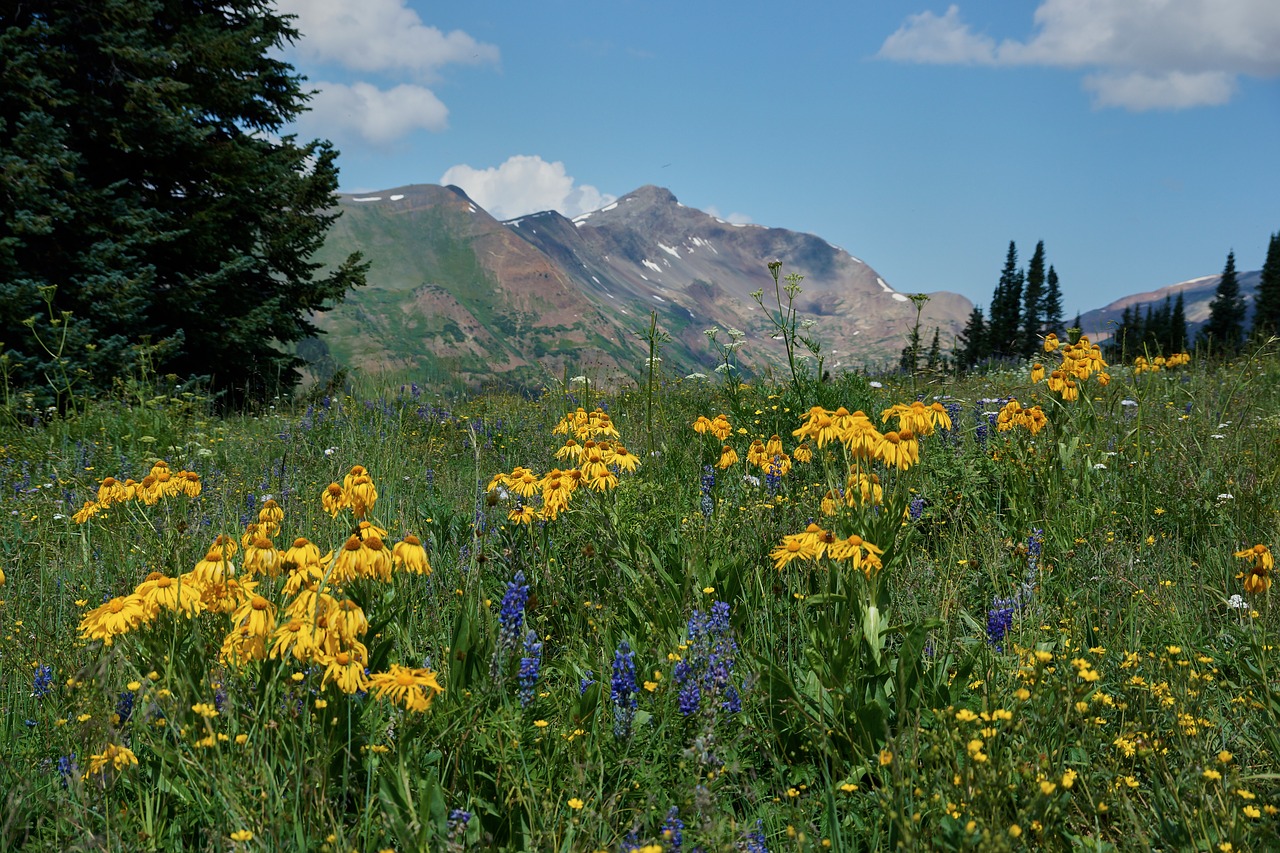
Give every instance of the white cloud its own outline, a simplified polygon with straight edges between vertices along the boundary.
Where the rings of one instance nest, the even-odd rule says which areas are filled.
[[[1173,71],[1157,75],[1141,72],[1132,72],[1124,74],[1100,73],[1086,76],[1083,86],[1094,94],[1095,105],[1099,107],[1121,107],[1136,111],[1155,109],[1178,109],[1197,106],[1214,106],[1227,103],[1235,92],[1235,76],[1224,72],[1185,73]]]
[[[594,185],[575,185],[574,177],[567,175],[563,162],[546,162],[540,156],[514,155],[497,167],[477,169],[463,163],[449,168],[440,179],[441,184],[459,186],[482,207],[498,219],[508,219],[545,210],[555,210],[568,217],[599,209],[615,201],[617,197],[600,192]]]
[[[500,60],[498,47],[480,42],[459,29],[446,33],[423,22],[417,12],[407,6],[405,0],[274,0],[280,12],[298,16],[294,24],[302,36],[290,50],[292,62],[306,75],[339,78],[338,72],[354,72],[356,76],[376,74],[393,78],[390,86],[359,79],[349,82],[309,81],[309,86],[318,90],[298,125],[326,136],[355,138],[378,144],[386,144],[416,130],[441,131],[447,126],[448,109],[426,84],[435,79],[439,68],[451,64],[495,64]]]
[[[901,61],[934,64],[989,64],[994,62],[995,41],[990,38],[973,33],[969,26],[960,21],[958,5],[950,5],[945,14],[940,17],[929,11],[908,16],[906,23],[886,39],[878,54],[882,58]]]
[[[359,139],[380,145],[387,144],[415,130],[441,131],[447,126],[448,108],[427,88],[410,84],[403,84],[384,90],[365,82],[358,82],[351,85],[320,81],[312,84],[319,90],[310,102],[310,110],[298,120],[302,128],[330,137]]]
[[[1085,89],[1093,93],[1096,106],[1144,110],[1219,105],[1232,98],[1238,75],[1269,77],[1280,75],[1280,15],[1272,0],[1043,0],[1034,13],[1035,31],[1027,41],[1005,40],[997,45],[993,39],[976,33],[961,20],[958,6],[952,5],[942,17],[930,12],[913,15],[883,43],[879,57],[908,62],[950,64],[1031,65],[1092,70],[1084,79]]]
[[[275,0],[280,11],[299,16],[295,24],[303,37],[295,48],[302,60],[320,63],[335,62],[350,70],[367,72],[405,69],[427,75],[443,65],[457,63],[478,64],[499,62],[499,52],[496,46],[478,42],[467,33],[457,30],[447,33],[424,23],[416,11],[407,7],[405,0]]]
[[[733,212],[726,215],[721,214],[717,206],[712,205],[705,208],[704,212],[716,218],[729,223],[737,225],[752,224],[753,220],[750,216],[739,212]]]

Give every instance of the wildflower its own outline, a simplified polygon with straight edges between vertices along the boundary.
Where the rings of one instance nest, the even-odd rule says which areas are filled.
[[[710,518],[714,511],[714,500],[712,496],[712,491],[715,484],[715,477],[714,470],[709,466],[705,466],[700,481],[700,489],[701,493],[700,508],[702,513],[705,518]]]
[[[576,797],[574,797],[569,799],[567,803],[568,807],[574,810],[581,810],[585,804],[583,800]]]
[[[37,667],[33,680],[33,698],[42,699],[52,691],[53,687],[53,669],[51,665],[45,664]]]
[[[717,462],[716,467],[720,469],[726,469],[739,462],[739,457],[735,450],[731,446],[725,445],[722,450],[721,459]]]
[[[204,590],[203,585],[193,579],[184,583],[182,578],[172,578],[154,572],[145,582],[137,587],[135,592],[142,596],[150,612],[154,613],[160,609],[170,610],[191,617],[208,608],[203,597]]]
[[[729,604],[717,600],[712,606],[710,615],[695,609],[688,622],[687,653],[675,664],[673,676],[678,694],[679,709],[684,716],[690,716],[704,707],[713,717],[718,707],[732,714],[741,710],[741,698],[737,688],[732,681],[738,647],[730,628]]]
[[[619,644],[614,656],[613,671],[611,682],[611,700],[614,707],[614,734],[618,739],[630,736],[632,722],[638,704],[636,699],[637,685],[633,651],[625,640]]]
[[[427,668],[411,668],[393,664],[388,672],[371,674],[368,679],[369,690],[377,692],[375,698],[380,699],[388,695],[393,702],[403,705],[407,710],[418,712],[426,711],[430,706],[436,694],[444,692],[437,678],[437,673]]]
[[[232,842],[241,843],[250,841],[253,839],[254,835],[252,831],[242,829],[230,833],[229,838]]]
[[[1235,553],[1236,557],[1250,560],[1252,564],[1245,576],[1244,585],[1245,592],[1249,594],[1259,594],[1267,591],[1271,584],[1271,573],[1274,568],[1274,558],[1267,545],[1257,544],[1252,547]]]
[[[529,587],[525,582],[525,577],[523,571],[518,571],[508,584],[502,602],[498,618],[500,628],[498,640],[491,663],[490,677],[496,680],[503,676],[505,666],[521,638],[524,616],[524,610],[529,594]]]
[[[517,678],[519,686],[519,698],[522,709],[528,707],[533,701],[534,691],[539,678],[542,659],[543,643],[539,642],[536,631],[530,630],[526,635],[524,642],[525,656],[520,659],[520,667]]]
[[[1063,774],[1061,782],[1063,789],[1070,789],[1073,787],[1078,774],[1075,770],[1068,768]]]
[[[677,806],[672,806],[667,813],[663,826],[662,835],[667,844],[667,850],[679,852],[682,847],[684,823],[678,816],[679,812]]]
[[[135,593],[130,595],[113,598],[101,606],[86,613],[79,626],[80,633],[86,639],[103,641],[104,645],[110,646],[115,638],[149,622],[151,618],[143,598]]]
[[[131,749],[122,745],[108,744],[102,753],[90,755],[89,767],[83,778],[88,778],[93,775],[104,771],[109,767],[119,772],[127,769],[138,764],[138,759]]]
[[[357,643],[352,651],[339,651],[331,655],[323,656],[319,661],[327,666],[321,683],[321,688],[330,681],[336,684],[339,690],[348,695],[368,690],[368,679],[365,673],[368,655],[363,646]]]

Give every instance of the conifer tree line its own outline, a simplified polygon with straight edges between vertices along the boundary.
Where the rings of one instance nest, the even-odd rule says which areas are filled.
[[[1053,333],[1064,339],[1066,333],[1059,276],[1052,265],[1046,266],[1044,242],[1040,240],[1025,270],[1019,267],[1016,242],[1010,241],[1004,266],[993,294],[988,316],[980,306],[974,308],[959,338],[955,358],[958,367],[968,368],[990,359],[1031,357],[1040,347],[1044,336]]]
[[[1239,353],[1247,342],[1260,343],[1280,333],[1280,233],[1272,233],[1270,237],[1267,251],[1258,286],[1254,295],[1252,323],[1247,328],[1248,304],[1240,286],[1236,268],[1234,252],[1230,250],[1210,307],[1209,317],[1196,338],[1196,345],[1210,354],[1229,356]]]
[[[1190,342],[1185,312],[1184,296],[1180,291],[1175,300],[1168,296],[1158,308],[1149,304],[1126,307],[1107,347],[1109,357],[1126,361],[1138,355],[1167,355],[1187,350]]]

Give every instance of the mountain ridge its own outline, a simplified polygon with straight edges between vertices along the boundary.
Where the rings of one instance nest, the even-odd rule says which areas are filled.
[[[638,336],[654,314],[671,339],[664,347],[665,365],[679,372],[709,372],[717,360],[702,334],[707,327],[738,328],[747,333],[740,363],[757,374],[785,364],[784,351],[751,293],[774,297],[769,261],[783,262],[782,273],[803,275],[797,305],[801,317],[815,320],[829,368],[893,362],[915,320],[915,306],[862,260],[815,235],[756,224],[736,225],[680,203],[669,189],[646,184],[598,210],[570,218],[551,210],[498,221],[457,186],[411,184],[375,192],[337,195],[339,215],[317,259],[328,264],[356,249],[371,263],[367,285],[315,321],[327,334],[299,349],[318,369],[425,370],[428,374],[470,385],[499,379],[521,385],[541,384],[567,370],[639,376],[648,347]],[[921,317],[927,334],[936,326],[948,342],[962,327],[972,304],[958,293],[934,292]]]

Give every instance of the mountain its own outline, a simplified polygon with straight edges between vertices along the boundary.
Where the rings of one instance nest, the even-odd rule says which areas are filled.
[[[1081,329],[1096,343],[1110,338],[1125,309],[1138,309],[1144,313],[1148,304],[1154,310],[1160,308],[1167,296],[1173,302],[1181,292],[1184,302],[1184,310],[1188,323],[1188,331],[1192,339],[1209,318],[1210,306],[1221,278],[1221,273],[1192,279],[1149,291],[1124,296],[1103,307],[1081,314]],[[1237,277],[1246,306],[1245,330],[1251,327],[1255,293],[1261,278],[1261,270],[1237,273]]]
[[[864,262],[817,237],[780,228],[731,224],[682,204],[666,189],[646,185],[599,210],[569,219],[551,210],[500,223],[455,186],[417,185],[361,195],[338,195],[339,216],[317,260],[330,265],[357,249],[371,262],[367,286],[350,294],[344,304],[314,319],[327,334],[298,348],[320,373],[340,367],[417,372],[423,379],[474,385],[496,380],[532,387],[569,372],[596,376],[641,375],[648,346],[641,336],[655,312],[659,328],[672,337],[662,348],[663,367],[683,373],[712,371],[717,360],[702,332],[709,327],[736,328],[747,333],[739,362],[754,372],[785,365],[785,350],[751,293],[762,289],[766,308],[777,302],[768,262],[782,261],[782,273],[803,275],[796,305],[800,318],[817,321],[809,333],[822,342],[827,366],[835,368],[894,362],[915,319],[915,306]],[[932,294],[922,314],[922,335],[927,340],[936,325],[948,343],[961,328],[972,306],[962,295],[939,291]]]

